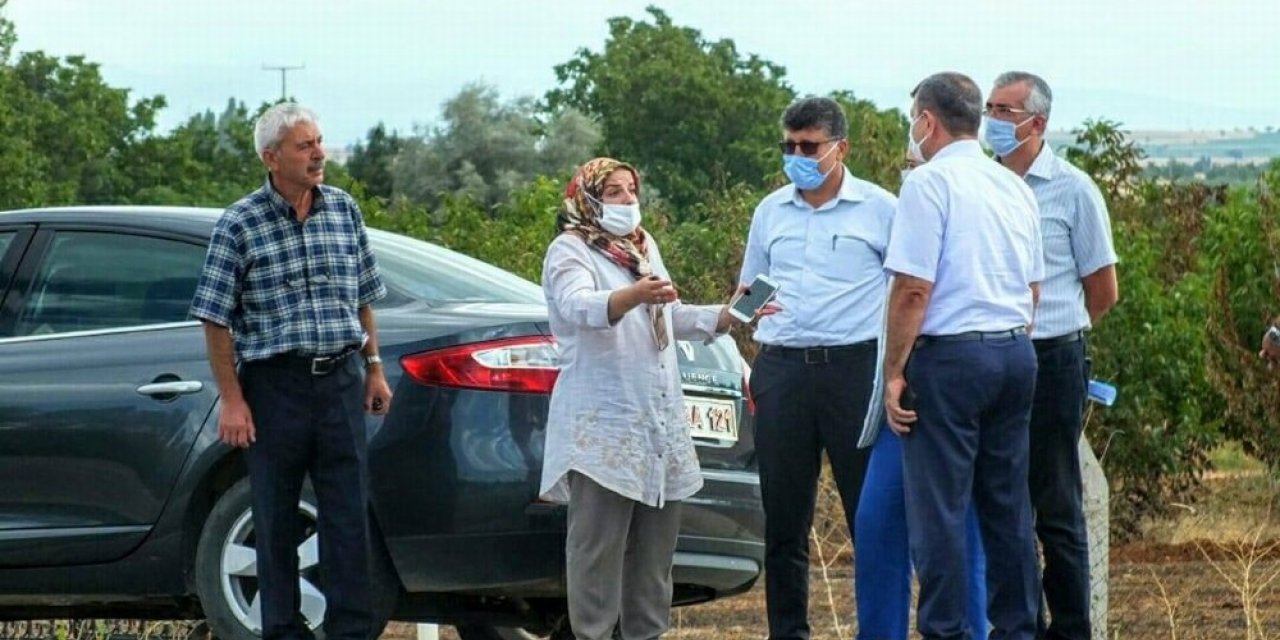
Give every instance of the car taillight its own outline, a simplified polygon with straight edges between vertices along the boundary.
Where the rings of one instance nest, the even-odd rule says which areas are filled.
[[[550,393],[558,376],[558,349],[553,339],[546,336],[527,336],[474,343],[403,356],[400,363],[408,376],[420,384],[458,388],[545,394]]]
[[[750,415],[754,415],[756,408],[751,392],[749,382],[752,371],[750,365],[744,360],[742,361],[743,375],[742,381],[743,395],[745,401],[746,409]]]

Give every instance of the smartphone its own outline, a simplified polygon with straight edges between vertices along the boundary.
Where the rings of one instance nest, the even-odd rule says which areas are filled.
[[[758,274],[748,287],[747,291],[735,298],[728,307],[730,315],[742,322],[752,322],[759,310],[776,297],[779,286],[777,282],[762,274]]]

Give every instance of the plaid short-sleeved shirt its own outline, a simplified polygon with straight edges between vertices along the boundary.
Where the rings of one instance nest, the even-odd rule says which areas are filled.
[[[191,316],[231,328],[240,361],[258,360],[287,352],[328,355],[362,343],[365,336],[359,321],[358,308],[374,302],[387,294],[368,241],[361,212],[349,193],[323,184],[314,190],[312,210],[305,222],[298,222],[294,210],[271,185],[269,177],[265,185],[229,207],[216,223],[191,309]]]

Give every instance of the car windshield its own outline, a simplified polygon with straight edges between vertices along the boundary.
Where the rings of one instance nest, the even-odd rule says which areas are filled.
[[[426,302],[433,305],[462,302],[517,303],[544,304],[545,300],[540,287],[511,273],[462,254],[425,242],[397,234],[370,229],[369,235],[382,277],[388,288],[388,297],[380,304],[389,305],[406,304],[414,300]]]

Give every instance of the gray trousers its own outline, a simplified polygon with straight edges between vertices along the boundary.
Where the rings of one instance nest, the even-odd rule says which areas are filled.
[[[617,625],[623,640],[654,640],[669,629],[672,592],[671,570],[680,522],[680,502],[668,502],[660,509],[631,500],[606,489],[582,474],[571,472],[566,555],[569,619],[577,640],[612,640]]]

